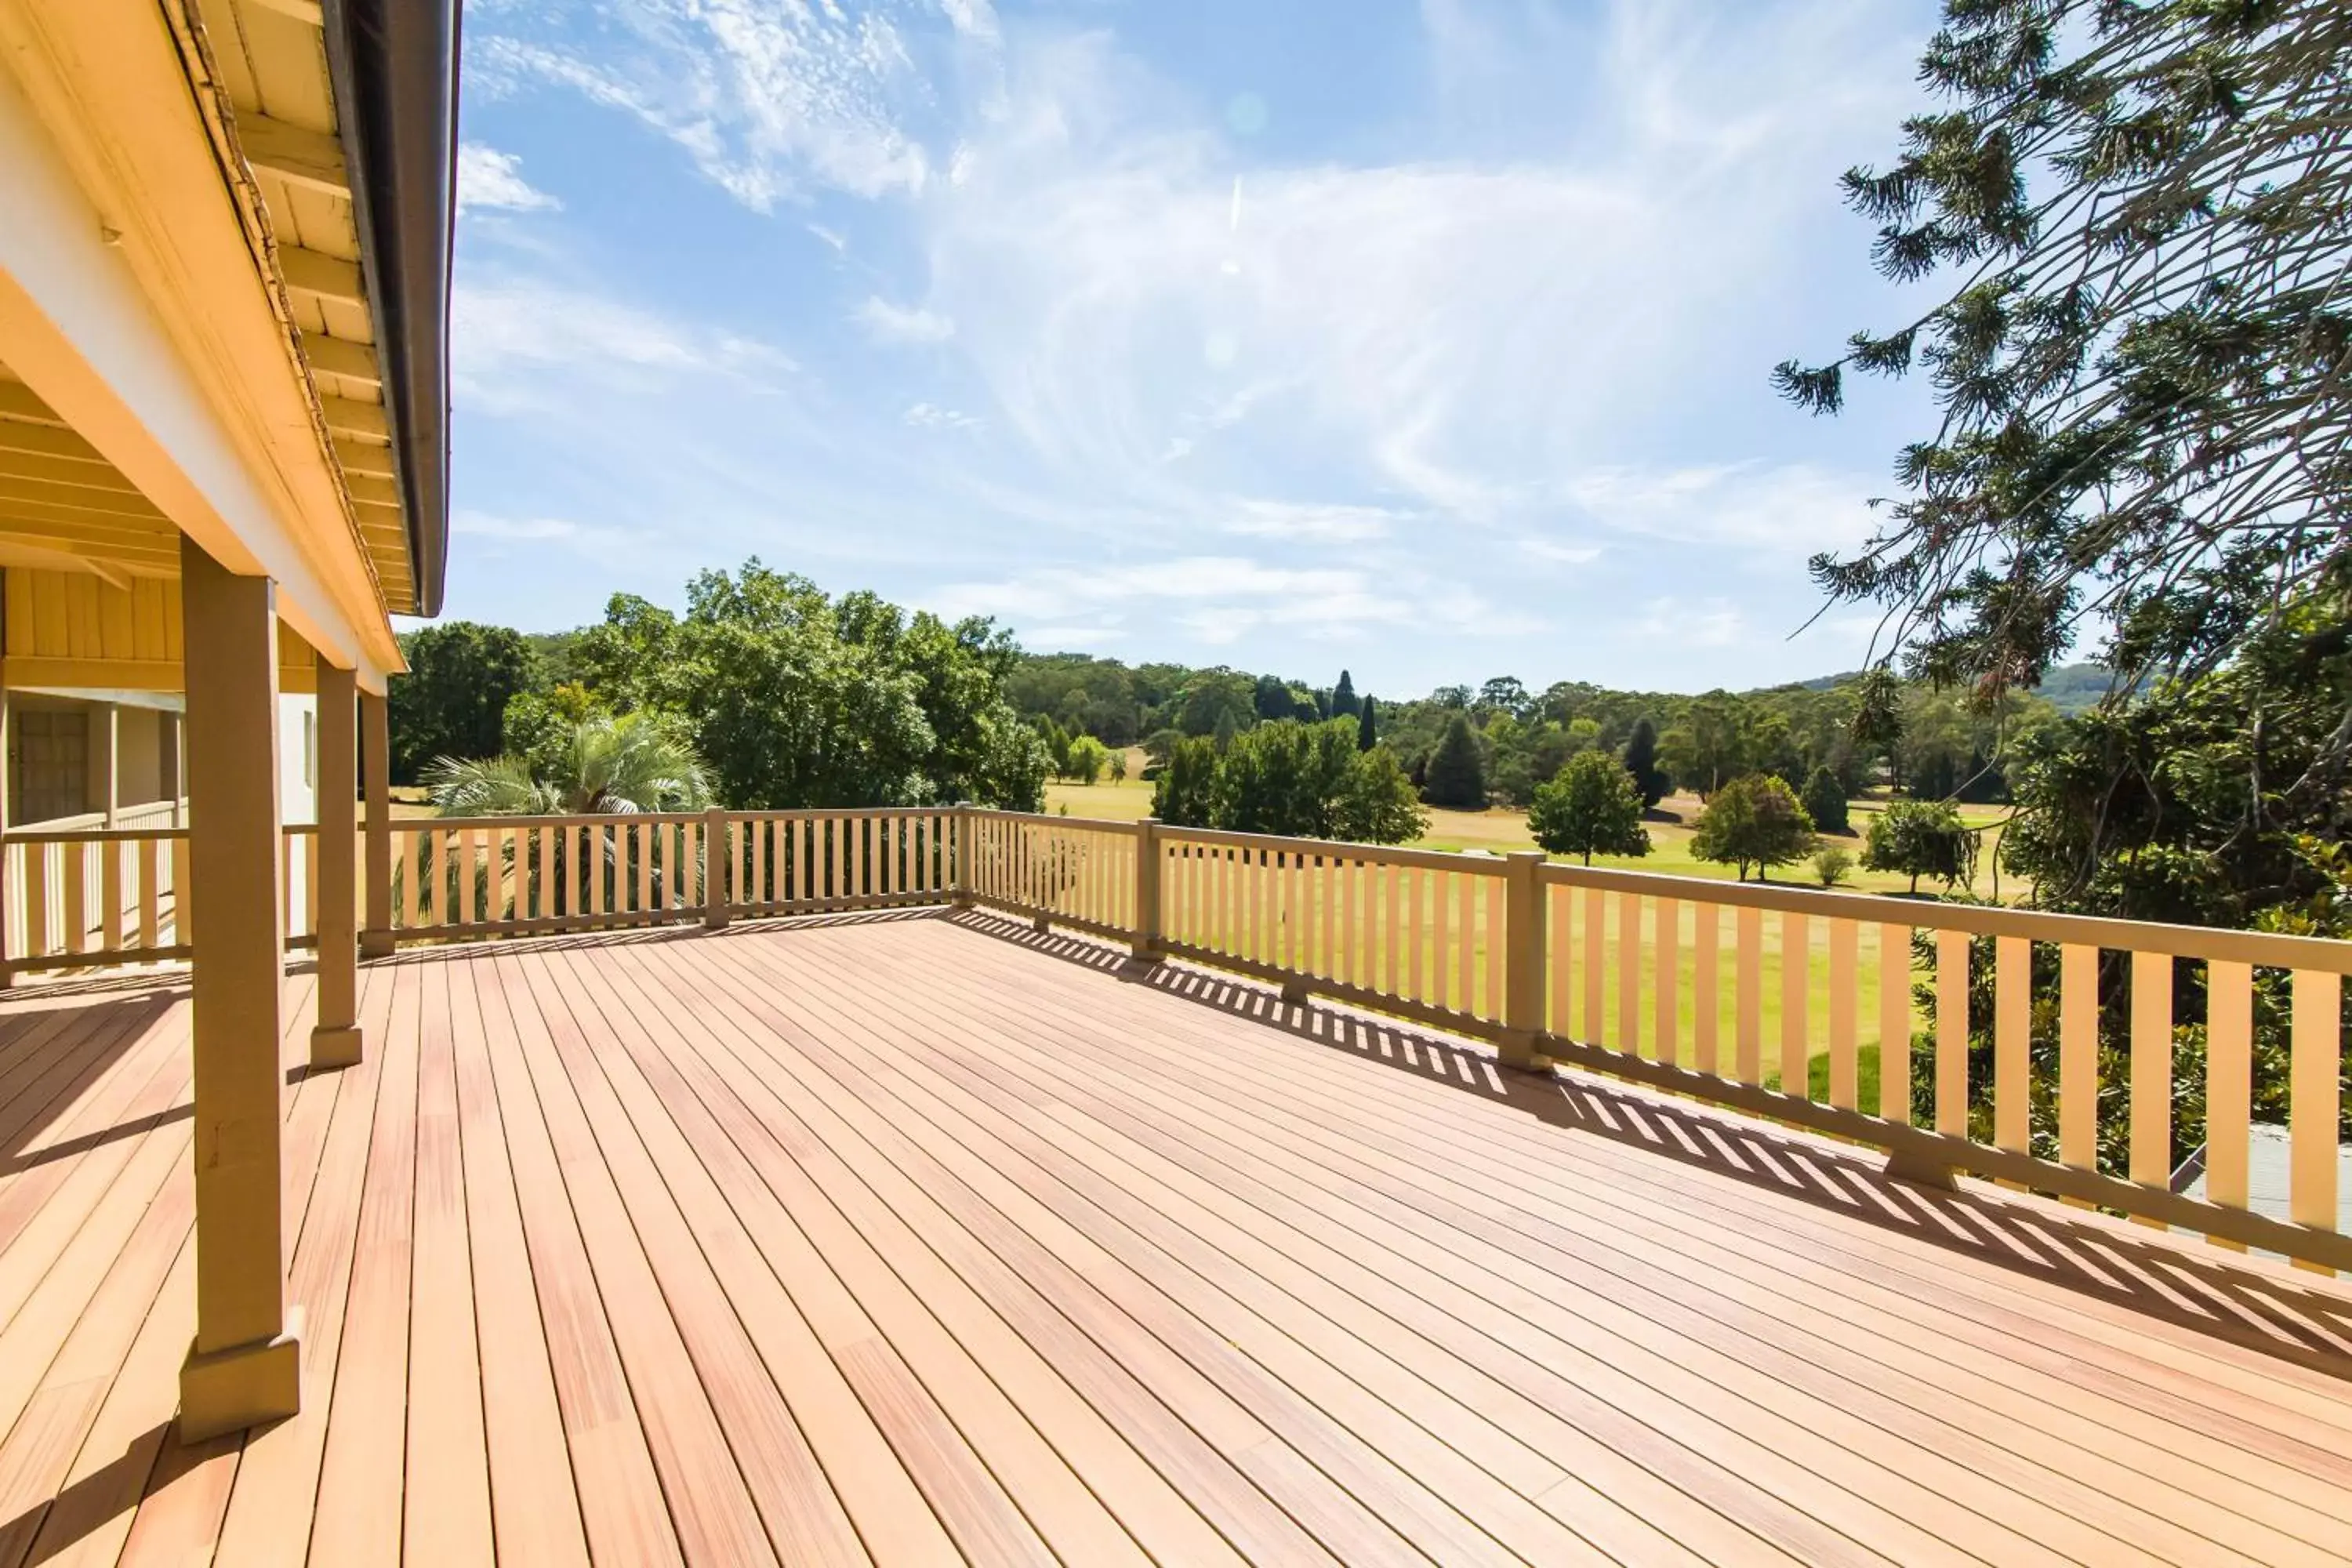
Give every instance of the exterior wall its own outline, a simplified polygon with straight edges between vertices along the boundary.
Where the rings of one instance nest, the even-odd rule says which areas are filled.
[[[119,806],[129,806],[172,799],[172,784],[166,781],[163,771],[165,759],[163,732],[168,716],[155,710],[125,706],[118,710],[116,772]]]

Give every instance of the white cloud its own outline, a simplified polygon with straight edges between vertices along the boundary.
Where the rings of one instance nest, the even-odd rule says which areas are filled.
[[[560,210],[562,204],[556,197],[530,184],[520,173],[520,157],[478,143],[465,142],[460,145],[457,158],[457,205],[460,213],[469,208],[493,208],[518,211]]]
[[[682,148],[705,175],[746,205],[762,212],[814,185],[869,196],[923,190],[932,170],[929,154],[899,121],[902,111],[925,100],[929,89],[898,26],[878,9],[852,15],[832,0],[776,5],[755,0],[626,0],[606,7],[560,0],[542,8],[534,38],[488,33],[467,44],[468,77],[495,96],[534,83],[562,86],[599,105],[626,113]],[[979,0],[958,5],[974,47],[986,47],[993,35],[993,14]]]
[[[954,320],[924,308],[901,306],[872,295],[855,311],[855,318],[875,341],[894,343],[943,343],[956,335]]]
[[[1693,602],[1673,595],[1653,598],[1646,603],[1635,628],[1647,637],[1673,641],[1682,646],[1713,648],[1730,647],[1741,640],[1747,626],[1740,610],[1728,600],[1718,596]]]
[[[926,402],[919,402],[907,408],[901,421],[910,427],[929,429],[977,430],[984,427],[984,421],[974,416]]]
[[[1264,500],[1237,500],[1221,527],[1227,533],[1306,542],[1358,542],[1388,537],[1399,524],[1412,521],[1414,514],[1384,508],[1358,505],[1282,502]]]
[[[1646,538],[1746,548],[1787,558],[1802,559],[1818,550],[1853,547],[1871,531],[1870,484],[1857,476],[1831,472],[1805,464],[1771,466],[1751,461],[1658,469],[1597,468],[1573,475],[1559,487],[1559,494],[1603,526]]]
[[[756,384],[792,369],[792,361],[769,345],[636,308],[602,294],[539,280],[496,273],[462,278],[452,295],[453,389],[459,404],[488,411],[508,411],[561,395],[577,379],[637,384],[653,375],[717,374]]]
[[[1538,560],[1558,564],[1571,565],[1589,564],[1600,559],[1605,552],[1603,546],[1589,544],[1570,544],[1543,538],[1528,538],[1519,541],[1519,547],[1527,554]]]

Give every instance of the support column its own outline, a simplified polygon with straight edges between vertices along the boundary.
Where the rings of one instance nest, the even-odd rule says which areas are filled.
[[[365,919],[360,944],[362,958],[388,957],[394,950],[391,880],[392,855],[390,826],[388,718],[387,699],[382,694],[362,691],[359,697],[366,808]]]
[[[310,1065],[317,1069],[357,1064],[362,1054],[362,1035],[356,1017],[358,773],[357,695],[354,671],[336,668],[321,658],[317,666],[318,743],[317,814],[317,1016],[310,1042]]]
[[[271,581],[232,574],[184,537],[182,584],[191,816],[190,868],[205,911],[192,974],[197,1334],[180,1377],[182,1441],[190,1441],[294,1415],[300,1405],[300,1347],[285,1309],[281,1243],[282,989],[281,834],[277,783],[277,618]]]

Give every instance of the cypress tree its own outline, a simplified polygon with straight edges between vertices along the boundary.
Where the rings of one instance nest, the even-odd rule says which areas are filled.
[[[1657,733],[1652,721],[1645,717],[1637,721],[1629,738],[1623,759],[1625,769],[1632,774],[1640,792],[1644,810],[1654,807],[1666,793],[1670,780],[1656,764]]]
[[[1485,809],[1488,802],[1482,758],[1465,713],[1455,712],[1425,768],[1423,797],[1432,805],[1473,811]]]
[[[1360,699],[1357,742],[1359,752],[1370,752],[1377,744],[1377,732],[1374,699],[1367,694]]]
[[[1350,672],[1343,668],[1332,691],[1330,701],[1330,717],[1353,716],[1359,712],[1359,700],[1353,687]]]

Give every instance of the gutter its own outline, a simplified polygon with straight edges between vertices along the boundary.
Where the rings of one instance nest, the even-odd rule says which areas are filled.
[[[459,19],[457,0],[325,0],[325,39],[377,348],[394,466],[399,475],[419,616],[437,616],[444,595],[448,527],[449,322],[454,214]]]

